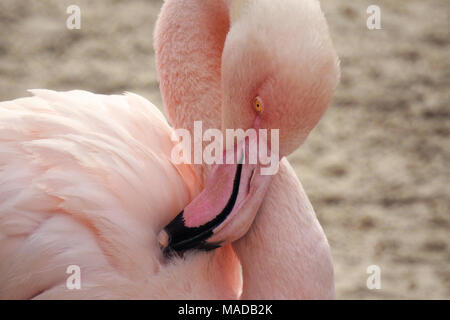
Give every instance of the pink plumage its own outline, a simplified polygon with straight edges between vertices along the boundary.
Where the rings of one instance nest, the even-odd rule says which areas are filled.
[[[47,90],[31,90],[34,96],[0,103],[0,299],[59,298],[171,299],[182,298],[222,299],[247,298],[334,298],[333,270],[327,241],[308,199],[287,160],[281,159],[279,172],[260,189],[251,189],[242,195],[243,210],[233,212],[231,221],[211,237],[226,245],[214,251],[188,253],[183,258],[165,259],[158,244],[158,234],[187,204],[206,203],[211,196],[208,190],[203,195],[207,200],[196,198],[209,181],[215,178],[211,167],[174,164],[171,160],[173,130],[158,109],[144,98],[130,93],[109,96],[80,91],[58,92]],[[325,21],[316,1],[289,0],[280,5],[270,1],[218,1],[205,3],[199,0],[177,1],[167,0],[164,5],[155,33],[155,47],[164,103],[174,127],[192,130],[193,120],[202,120],[207,128],[249,128],[256,120],[262,128],[280,127],[282,156],[288,154],[301,144],[325,111],[339,77],[338,60],[330,42]],[[82,270],[82,289],[68,290],[66,268],[77,264]],[[266,109],[260,116],[251,108],[255,94],[263,96]],[[191,221],[196,225],[212,219],[194,212]],[[254,43],[265,45],[264,60],[253,50]],[[260,18],[270,13],[266,30],[260,30]],[[276,23],[283,23],[280,38],[275,38]],[[284,37],[292,37],[287,48],[280,48]],[[242,42],[243,35],[254,41]],[[253,57],[256,64],[245,64]]]

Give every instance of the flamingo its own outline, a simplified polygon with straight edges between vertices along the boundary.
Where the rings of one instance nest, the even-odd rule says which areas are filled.
[[[216,0],[165,0],[155,30],[155,47],[161,92],[171,127],[160,111],[146,99],[134,94],[104,95],[81,91],[57,92],[49,90],[31,90],[32,96],[0,103],[0,299],[326,299],[334,297],[333,267],[328,242],[305,192],[285,157],[301,145],[326,110],[339,79],[339,65],[319,3],[314,0]],[[171,138],[175,128],[185,128],[192,132],[195,120],[202,120],[204,128],[235,129],[280,129],[279,142],[280,159],[278,173],[270,177],[260,174],[261,165],[237,164],[193,165],[173,162],[170,154],[175,144]],[[67,288],[67,268],[71,265],[80,266],[81,288],[73,290]]]

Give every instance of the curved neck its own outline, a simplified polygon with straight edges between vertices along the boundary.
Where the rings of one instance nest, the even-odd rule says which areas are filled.
[[[222,103],[221,88],[221,58],[226,36],[229,29],[229,13],[228,6],[223,0],[167,0],[164,4],[156,26],[154,46],[156,54],[156,64],[163,101],[169,118],[174,127],[188,129],[192,134],[194,121],[201,120],[203,129],[216,128],[221,129],[221,107]]]
[[[327,299],[334,298],[334,280],[333,269],[329,247],[324,233],[316,217],[313,209],[304,191],[293,170],[284,158],[280,163],[279,173],[273,178],[265,199],[248,233],[241,239],[235,242],[233,246],[242,265],[243,275],[243,288],[242,299]]]

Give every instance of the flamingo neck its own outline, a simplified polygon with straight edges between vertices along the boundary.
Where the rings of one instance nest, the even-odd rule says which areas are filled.
[[[242,299],[329,299],[334,298],[334,288],[333,269],[328,242],[315,214],[310,202],[293,170],[285,158],[280,163],[280,168],[278,173],[273,179],[266,194],[265,199],[248,233],[241,239],[233,243],[233,247],[242,265],[243,273],[243,288]]]
[[[176,128],[188,129],[193,137],[194,121],[202,121],[203,130],[221,128],[222,102],[221,73],[221,62],[225,39],[230,27],[229,14],[229,7],[225,1],[185,0],[167,0],[164,4],[156,26],[154,44],[156,55],[156,66],[160,83],[160,88],[167,115],[172,125]],[[207,165],[191,165],[193,169],[201,180],[206,181],[209,171]]]
[[[187,129],[193,133],[194,120],[202,120],[204,130],[211,128],[221,129],[221,108],[222,104],[221,81],[221,59],[226,36],[229,29],[229,13],[227,5],[222,1],[188,0],[167,0],[163,6],[160,17],[156,26],[155,35],[156,66],[159,77],[162,96],[168,117],[174,127]]]

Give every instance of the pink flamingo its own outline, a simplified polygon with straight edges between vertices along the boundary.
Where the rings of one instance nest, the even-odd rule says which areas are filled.
[[[281,159],[278,173],[274,177],[259,175],[259,165],[235,165],[193,166],[173,163],[170,156],[174,143],[170,138],[173,131],[157,108],[143,98],[133,94],[107,96],[81,91],[57,92],[46,90],[31,90],[34,96],[0,103],[0,299],[98,298],[143,299],[304,298],[334,298],[333,270],[327,240],[304,191],[286,159]],[[330,41],[326,24],[317,1],[287,0],[278,2],[267,0],[206,1],[202,0],[166,0],[155,31],[155,46],[163,100],[173,127],[192,129],[194,120],[202,120],[204,128],[280,128],[280,157],[288,155],[302,143],[325,111],[339,78],[338,60]],[[81,290],[69,290],[66,286],[69,265],[78,265],[81,271]],[[160,245],[169,253],[180,252],[185,254],[163,255]]]

